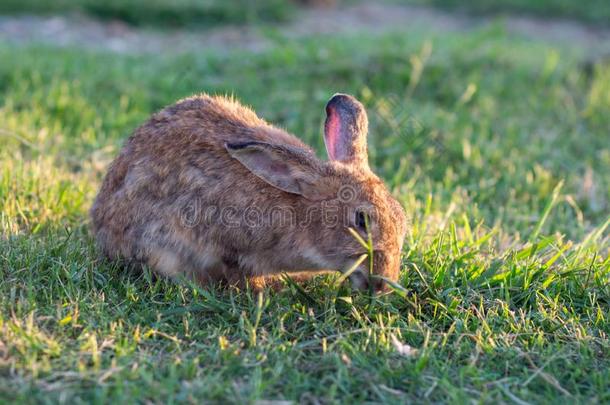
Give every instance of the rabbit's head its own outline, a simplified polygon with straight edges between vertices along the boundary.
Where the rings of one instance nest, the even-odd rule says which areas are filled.
[[[307,218],[301,231],[306,237],[298,238],[304,246],[294,246],[305,251],[320,268],[347,271],[368,251],[348,228],[352,228],[366,242],[371,237],[373,252],[373,273],[396,282],[399,274],[401,250],[407,227],[407,221],[403,208],[392,196],[384,184],[368,167],[367,144],[368,122],[366,112],[362,104],[349,95],[337,94],[327,102],[324,138],[329,161],[321,163],[310,151],[291,146],[256,142],[225,145],[229,153],[253,173],[271,185],[294,196],[297,204],[304,208],[301,217]],[[354,289],[365,289],[369,288],[369,260],[364,260],[350,276]],[[374,290],[381,290],[386,286],[380,279],[374,279]]]
[[[351,227],[366,241],[371,237],[373,248],[373,273],[396,281],[399,275],[401,250],[407,227],[407,221],[403,207],[393,197],[384,184],[370,169],[368,164],[367,145],[368,122],[366,112],[362,104],[349,95],[335,94],[326,105],[326,120],[324,130],[324,139],[330,164],[340,181],[337,197],[343,217],[343,226]],[[335,232],[330,238],[326,251],[331,254],[334,249],[344,246],[346,252],[352,251],[351,260],[362,251],[361,242],[356,240],[358,245],[354,244],[355,237],[349,232]],[[353,286],[359,289],[368,288],[368,259],[350,276]],[[378,280],[373,282],[376,290],[383,288],[384,284]]]

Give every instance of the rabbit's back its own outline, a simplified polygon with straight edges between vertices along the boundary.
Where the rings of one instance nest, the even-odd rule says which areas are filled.
[[[250,198],[254,189],[266,186],[226,153],[225,143],[258,141],[292,146],[310,151],[312,150],[295,137],[266,123],[251,110],[228,98],[203,95],[185,99],[156,113],[129,138],[118,156],[111,164],[91,211],[92,226],[98,245],[106,256],[140,262],[149,262],[156,252],[169,250],[178,252],[180,257],[202,256],[194,251],[196,244],[192,239],[198,235],[185,234],[183,225],[175,222],[184,220],[185,212],[193,201],[222,206],[237,200]],[[222,230],[225,240],[239,240],[239,234],[232,237]],[[167,255],[163,255],[163,260],[173,260]],[[268,190],[272,195],[277,190]]]

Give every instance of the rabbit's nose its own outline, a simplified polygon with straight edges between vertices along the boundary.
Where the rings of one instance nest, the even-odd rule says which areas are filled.
[[[399,265],[398,261],[395,256],[384,251],[379,250],[374,252],[373,267],[374,268],[373,273],[382,276],[390,280],[395,281],[398,279],[399,273]],[[381,280],[377,280],[381,283],[378,289],[375,290],[380,290],[384,288],[390,288]]]

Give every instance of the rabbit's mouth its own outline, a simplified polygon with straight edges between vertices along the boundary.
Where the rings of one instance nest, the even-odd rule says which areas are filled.
[[[366,260],[358,266],[349,276],[349,277],[353,290],[362,291],[369,290],[372,286],[372,290],[376,292],[376,293],[385,291],[389,288],[383,280],[383,278],[372,276],[374,277],[369,277],[369,264],[368,260]],[[374,251],[374,261],[377,269],[385,269],[384,265],[387,266],[388,255],[382,251]]]
[[[369,279],[368,275],[365,270],[360,267],[353,272],[349,277],[353,290],[363,291],[369,289]]]
[[[351,283],[353,290],[360,291],[365,291],[369,289],[371,281],[369,275],[369,264],[368,260],[364,260],[364,262],[360,263],[356,269],[349,275],[349,279]]]
[[[351,274],[349,278],[352,286],[352,289],[358,291],[369,291],[372,282],[373,292],[378,293],[386,291],[387,287],[383,281],[378,279],[371,279],[366,271],[358,269]]]

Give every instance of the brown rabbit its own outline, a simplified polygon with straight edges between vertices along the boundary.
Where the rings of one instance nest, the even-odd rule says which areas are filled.
[[[111,165],[91,211],[93,230],[99,246],[106,256],[148,265],[157,272],[167,276],[185,275],[201,283],[220,282],[243,285],[247,280],[255,289],[285,272],[294,275],[333,270],[344,271],[349,270],[365,250],[347,228],[351,227],[366,239],[368,226],[374,244],[373,265],[374,273],[395,281],[399,274],[400,255],[407,224],[403,209],[368,166],[366,141],[368,124],[365,108],[353,97],[337,93],[327,104],[324,140],[330,161],[320,161],[311,149],[294,136],[267,123],[250,110],[232,99],[202,95],[185,99],[155,114],[128,139],[120,154]],[[354,289],[368,289],[368,261],[364,261],[350,277]],[[373,288],[382,289],[384,283],[376,281]]]

